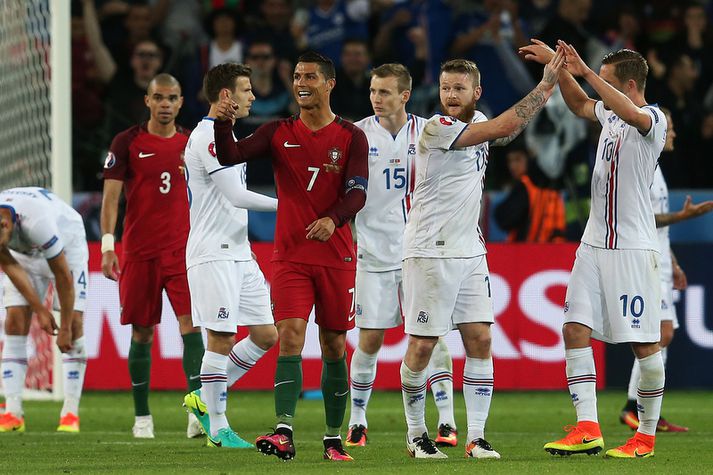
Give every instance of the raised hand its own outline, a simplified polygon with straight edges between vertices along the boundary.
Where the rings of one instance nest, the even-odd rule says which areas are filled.
[[[582,59],[572,45],[558,39],[558,45],[564,52],[566,57],[565,60],[565,69],[574,76],[584,76],[590,69]]]
[[[236,118],[237,105],[227,93],[224,89],[225,94],[221,94],[220,102],[216,105],[216,119],[221,121],[225,121],[229,120],[234,122]]]
[[[546,64],[555,56],[555,51],[547,45],[541,41],[535,38],[531,39],[532,44],[521,47],[518,49],[519,54],[523,55],[526,60],[534,61],[540,64]]]
[[[563,49],[558,47],[557,51],[551,59],[545,66],[541,83],[548,90],[552,89],[558,80],[560,71],[565,63],[565,55]]]

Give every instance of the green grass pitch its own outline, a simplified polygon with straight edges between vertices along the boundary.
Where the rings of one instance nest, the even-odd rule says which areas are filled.
[[[272,456],[266,457],[252,450],[224,450],[205,447],[205,439],[185,439],[186,416],[181,406],[182,394],[169,392],[153,392],[150,400],[156,428],[156,439],[136,441],[131,436],[133,413],[130,393],[86,393],[82,401],[81,415],[82,433],[77,435],[54,433],[61,404],[54,402],[25,402],[27,432],[0,434],[2,453],[0,473],[208,473],[212,474],[281,473],[471,473],[476,470],[484,473],[523,474],[675,473],[701,474],[713,472],[713,406],[710,392],[670,391],[664,397],[664,415],[671,420],[691,427],[691,432],[683,434],[661,434],[657,437],[656,456],[650,459],[616,460],[595,456],[553,457],[542,450],[543,443],[562,436],[562,427],[574,421],[574,411],[565,390],[560,392],[494,393],[486,437],[503,456],[500,461],[464,460],[465,412],[462,396],[457,395],[456,420],[462,430],[458,448],[444,449],[450,459],[439,461],[410,459],[405,450],[405,426],[400,392],[375,392],[370,403],[369,446],[351,450],[355,463],[337,463],[322,460],[323,407],[321,401],[301,400],[298,405],[296,427],[296,460],[285,463]],[[240,435],[249,440],[268,431],[273,423],[272,393],[232,391],[229,400],[229,420]],[[624,399],[623,391],[606,391],[599,394],[599,413],[607,449],[623,443],[632,433],[629,429],[619,424],[617,416]],[[427,413],[431,435],[435,437],[436,411],[429,394]]]

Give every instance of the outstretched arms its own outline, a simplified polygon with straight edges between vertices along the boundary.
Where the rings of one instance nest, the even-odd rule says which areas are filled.
[[[634,127],[640,132],[644,134],[650,130],[653,122],[651,115],[638,106],[628,97],[623,93],[618,90],[589,68],[580,57],[572,45],[559,40],[557,45],[563,49],[566,55],[566,68],[572,75],[583,77],[594,89],[598,93],[606,107],[612,110],[621,120]]]
[[[570,72],[565,67],[559,76],[559,86],[564,100],[570,110],[577,116],[593,121],[598,121],[594,112],[594,108],[596,101],[588,97],[586,93],[579,85]],[[555,54],[555,51],[538,39],[532,39],[532,44],[524,46],[519,49],[520,54],[524,55],[525,59],[537,62],[541,64],[547,64]]]
[[[543,73],[543,77],[539,84],[527,95],[512,107],[495,118],[489,121],[469,124],[454,143],[452,147],[459,148],[466,147],[493,140],[493,145],[505,145],[517,137],[533,117],[544,105],[552,93],[552,89],[557,82],[558,76],[564,61],[564,54],[559,50],[546,65]]]

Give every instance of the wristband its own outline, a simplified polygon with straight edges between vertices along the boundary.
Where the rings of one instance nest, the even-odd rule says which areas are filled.
[[[105,233],[101,239],[101,252],[102,254],[108,251],[115,251],[115,239],[113,234],[109,233]]]

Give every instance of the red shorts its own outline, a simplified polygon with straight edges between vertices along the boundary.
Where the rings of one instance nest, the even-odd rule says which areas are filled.
[[[121,271],[119,282],[119,288],[121,311],[121,324],[125,325],[130,324],[142,327],[151,327],[160,323],[162,311],[162,290],[165,289],[176,316],[190,315],[191,309],[191,304],[186,272],[185,255],[185,247],[176,250],[163,252],[160,256],[148,260],[124,262]]]
[[[278,321],[290,318],[301,318],[308,321],[313,305],[315,306],[316,323],[323,328],[336,331],[346,331],[355,327],[355,271],[282,261],[275,261],[273,265],[271,284],[271,297],[274,320]]]

